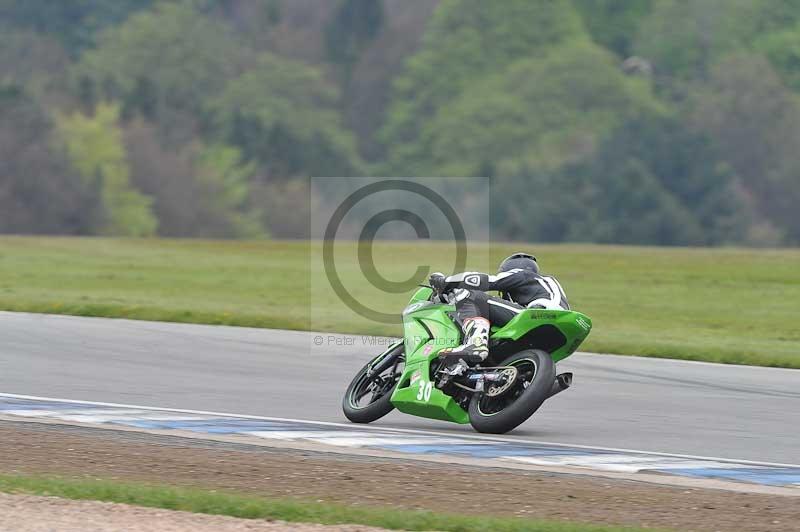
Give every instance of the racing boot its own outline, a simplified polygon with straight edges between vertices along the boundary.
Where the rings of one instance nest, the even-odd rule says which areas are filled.
[[[488,343],[490,328],[490,322],[485,318],[481,317],[467,318],[463,323],[464,337],[464,343],[456,347],[443,349],[439,354],[439,358],[444,362],[443,371],[449,375],[454,376],[462,375],[468,368],[477,365],[488,357]]]

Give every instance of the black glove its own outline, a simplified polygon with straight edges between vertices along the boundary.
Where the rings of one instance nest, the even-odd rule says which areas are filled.
[[[429,280],[430,285],[436,292],[440,294],[444,292],[447,285],[446,278],[443,274],[438,272],[435,272],[430,275]]]

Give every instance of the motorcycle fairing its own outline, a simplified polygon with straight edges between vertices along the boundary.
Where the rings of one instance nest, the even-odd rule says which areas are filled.
[[[452,397],[435,388],[431,365],[442,348],[460,345],[462,332],[451,316],[455,313],[455,306],[430,302],[431,288],[422,287],[412,296],[409,306],[403,311],[404,338],[406,358],[405,367],[391,399],[392,404],[402,412],[418,416],[464,424],[469,422],[468,414]],[[591,318],[578,312],[563,310],[525,309],[502,327],[493,327],[490,338],[491,351],[500,353],[506,350],[515,351],[531,348],[542,349],[550,353],[554,361],[562,360],[574,352],[588,335],[592,326]]]

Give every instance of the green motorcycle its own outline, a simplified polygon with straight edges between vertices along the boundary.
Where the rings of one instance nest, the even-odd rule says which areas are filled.
[[[569,387],[572,381],[572,373],[555,374],[555,363],[574,353],[588,335],[592,326],[591,318],[578,312],[564,310],[524,309],[503,327],[491,327],[489,347],[490,356],[482,365],[469,369],[462,375],[454,377],[443,371],[438,356],[439,350],[459,345],[462,340],[454,306],[445,301],[429,287],[421,287],[415,293],[403,312],[404,338],[373,359],[360,370],[348,387],[343,400],[343,412],[349,420],[356,423],[369,423],[383,417],[395,408],[407,414],[464,424],[470,423],[477,432],[502,434],[510,431],[528,419],[550,397]]]

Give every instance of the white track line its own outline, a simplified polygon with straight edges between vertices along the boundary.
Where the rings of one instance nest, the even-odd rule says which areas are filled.
[[[521,439],[514,439],[474,434],[455,434],[443,432],[418,429],[407,429],[387,427],[381,427],[361,425],[356,428],[360,431],[372,431],[395,432],[431,436],[437,436],[453,439],[463,439],[514,444],[532,444],[536,445],[638,454],[663,457],[713,461],[725,463],[777,467],[800,468],[797,464],[778,463],[692,455],[678,454],[573,444]],[[280,422],[298,423],[340,427],[346,428],[351,430],[355,428],[353,424],[261,416],[183,409],[168,408],[115,403],[65,399],[17,394],[0,393],[0,397],[78,404],[123,408],[162,412],[182,413],[189,414]]]

